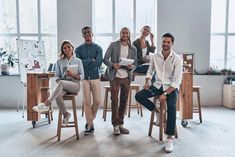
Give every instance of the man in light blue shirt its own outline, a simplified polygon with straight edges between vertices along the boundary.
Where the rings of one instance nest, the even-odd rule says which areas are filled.
[[[99,75],[100,67],[101,65],[103,60],[102,55],[102,48],[97,44],[92,41],[93,33],[92,34],[92,29],[87,26],[82,29],[82,34],[84,39],[84,43],[79,46],[75,51],[77,57],[82,60],[85,76],[83,81],[82,81],[84,100],[83,100],[85,112],[86,120],[85,132],[83,133],[86,135],[92,134],[94,131],[94,124],[93,122],[96,116],[97,111],[100,104],[100,73]],[[93,104],[91,104],[91,95],[93,99]]]

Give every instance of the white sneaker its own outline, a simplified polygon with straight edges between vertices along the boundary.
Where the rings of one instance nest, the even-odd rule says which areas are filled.
[[[38,105],[33,107],[32,109],[37,112],[41,113],[47,111],[49,111],[49,106],[47,106],[43,103],[39,103]]]
[[[120,135],[120,130],[119,125],[115,125],[113,130],[113,134],[116,135]]]
[[[171,139],[167,139],[165,148],[165,152],[170,153],[173,151],[173,140]]]
[[[63,119],[63,123],[67,126],[69,122],[69,120],[71,116],[71,114],[69,112],[68,115]]]

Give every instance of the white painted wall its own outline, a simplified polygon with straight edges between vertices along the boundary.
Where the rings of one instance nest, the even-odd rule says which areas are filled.
[[[24,91],[24,86],[21,82],[20,84],[20,76],[0,76],[0,107],[3,108],[11,107],[12,108],[17,107],[18,103],[21,103],[22,106]]]
[[[83,43],[83,40],[81,31],[84,26],[92,26],[92,0],[58,0],[57,3],[57,9],[58,35],[58,50],[60,50],[60,44],[61,44],[63,40],[67,39],[73,42],[74,46],[76,47],[82,43]]]
[[[163,33],[167,32],[171,32],[175,37],[175,43],[173,49],[177,52],[195,52],[195,69],[200,72],[204,72],[208,71],[209,67],[210,49],[210,30],[211,0],[182,0],[178,1],[170,0],[158,0],[158,31],[157,38],[158,36],[158,49],[161,49],[160,43],[161,37]]]
[[[207,70],[209,66],[210,38],[210,10],[211,0],[183,0],[179,1],[167,0],[158,0],[158,32],[157,36],[158,42],[158,49],[160,48],[159,44],[160,44],[161,35],[165,32],[172,32],[176,38],[174,49],[177,51],[188,52],[196,52],[195,65],[197,70],[202,72]],[[58,47],[60,47],[61,42],[65,39],[71,40],[76,47],[83,42],[81,30],[84,25],[92,26],[92,0],[58,0]],[[194,84],[203,86],[201,93],[202,105],[222,105],[222,84],[224,80],[224,76],[194,76]],[[19,96],[22,100],[23,87],[20,83],[20,76],[0,76],[0,107],[16,107]],[[144,77],[140,77],[136,79],[135,83],[143,84]],[[82,94],[80,93],[77,100],[79,106],[81,106],[82,100]],[[102,91],[101,101],[103,104],[103,89]],[[103,84],[101,84],[102,88]]]

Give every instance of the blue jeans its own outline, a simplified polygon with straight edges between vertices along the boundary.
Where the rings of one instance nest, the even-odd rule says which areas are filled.
[[[142,73],[146,74],[149,67],[149,65],[138,65],[135,70],[134,72],[138,73]]]
[[[173,135],[175,134],[176,120],[176,103],[178,94],[178,90],[177,89],[168,94],[166,101],[167,101],[167,121],[166,132],[164,132],[168,135]],[[163,88],[157,89],[156,87],[152,86],[151,86],[149,90],[142,89],[142,90],[137,93],[136,93],[135,97],[136,101],[143,105],[144,106],[149,110],[152,111],[156,108],[155,104],[151,101],[150,102],[149,98],[159,95],[159,96],[164,93]]]

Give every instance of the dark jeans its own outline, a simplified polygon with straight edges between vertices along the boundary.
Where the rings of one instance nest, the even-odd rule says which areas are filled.
[[[167,102],[167,123],[166,132],[164,132],[168,135],[173,135],[175,134],[176,120],[176,103],[178,94],[178,90],[174,90],[168,95],[166,100]],[[137,101],[138,102],[144,106],[149,110],[152,111],[154,110],[156,106],[155,105],[152,101],[149,100],[149,98],[159,95],[163,94],[164,90],[163,92],[162,86],[160,89],[158,89],[153,86],[151,86],[149,90],[145,90],[145,89],[142,90],[137,93],[136,92],[135,98]]]
[[[124,117],[127,104],[127,101],[130,88],[130,80],[127,78],[115,78],[114,80],[110,81],[111,93],[111,98],[112,116],[112,124],[113,126],[117,125],[124,124]],[[120,99],[118,102],[119,94],[119,89],[120,91]],[[118,103],[119,101],[119,105]]]
[[[149,65],[138,65],[134,72],[138,73],[142,73],[146,74],[149,67]]]

